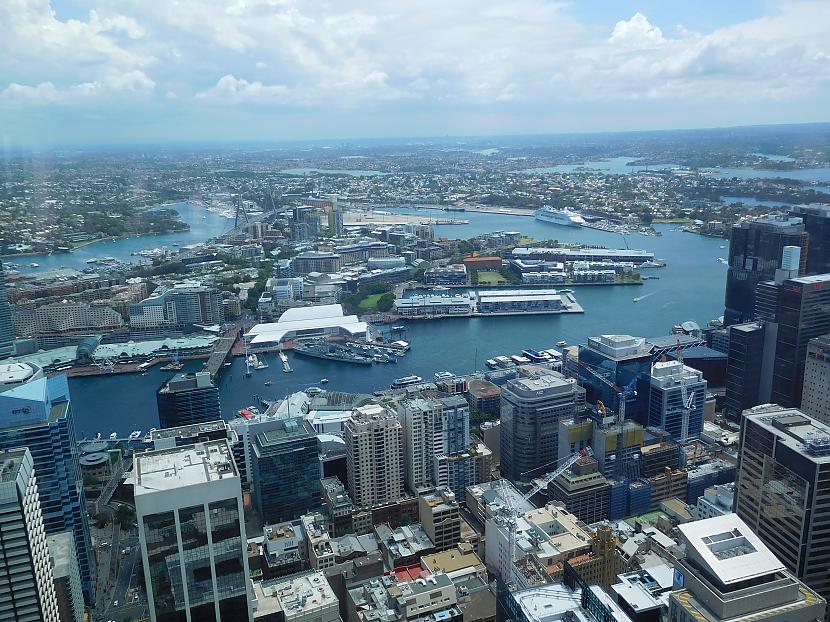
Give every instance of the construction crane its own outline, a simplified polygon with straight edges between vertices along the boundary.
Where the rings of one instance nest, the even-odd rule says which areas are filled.
[[[689,427],[691,411],[694,406],[695,394],[689,395],[686,384],[686,380],[685,367],[683,359],[683,351],[679,338],[677,341],[677,359],[680,364],[680,376],[682,423],[680,439],[680,444],[685,445],[688,440]]]
[[[536,483],[526,495],[522,498],[527,501],[540,491],[545,488],[560,475],[576,463],[580,458],[585,457],[592,456],[594,451],[589,447],[585,447],[568,457],[553,471],[538,479]]]

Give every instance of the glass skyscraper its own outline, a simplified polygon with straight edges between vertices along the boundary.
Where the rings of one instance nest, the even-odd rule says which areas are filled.
[[[74,537],[85,598],[91,601],[96,575],[96,571],[86,511],[86,503],[80,469],[67,379],[65,374],[50,378],[39,378],[0,394],[0,450],[28,447],[32,456],[36,473],[44,524],[47,535],[70,530]]]
[[[291,520],[322,504],[321,477],[318,442],[315,431],[304,418],[278,419],[265,430],[256,433],[251,444],[250,469],[254,502],[263,520],[269,523]]]
[[[194,374],[178,374],[157,391],[157,405],[159,417],[160,428],[164,429],[214,421],[222,419],[218,388],[212,381],[209,372],[198,372]]]

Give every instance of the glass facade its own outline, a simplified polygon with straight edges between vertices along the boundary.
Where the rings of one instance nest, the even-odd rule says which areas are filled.
[[[47,379],[43,378],[0,394],[0,450],[28,447],[32,455],[36,474],[45,530],[48,535],[65,531],[73,532],[85,599],[89,601],[92,596],[96,573],[79,462],[67,381],[65,375]],[[30,397],[36,394],[43,397],[37,400]]]
[[[616,411],[619,407],[618,390],[608,384],[623,388],[627,386],[635,379],[637,395],[629,397],[626,403],[626,419],[631,419],[642,423],[646,422],[648,403],[648,389],[650,385],[650,378],[652,359],[650,354],[617,360],[582,344],[579,349],[579,358],[580,364],[577,368],[577,380],[585,389],[587,403],[594,404],[601,400],[607,408]],[[604,382],[597,375],[609,381]]]
[[[758,322],[731,326],[729,330],[729,348],[727,362],[725,407],[728,416],[737,421],[743,411],[760,403],[763,361],[764,357],[765,327]]]
[[[275,429],[257,434],[252,440],[251,463],[250,467],[254,500],[263,520],[267,522],[277,522],[295,519],[315,507],[321,505],[321,470],[317,437],[309,423],[302,419],[275,421]]]
[[[220,404],[218,386],[209,386],[187,390],[168,392],[161,390],[157,393],[157,403],[160,427],[165,428],[175,427],[218,420],[222,418]]]
[[[245,548],[241,532],[238,500],[234,498],[145,516],[143,520],[152,596],[157,622],[185,622],[189,618],[191,622],[248,622],[246,574],[243,556]]]

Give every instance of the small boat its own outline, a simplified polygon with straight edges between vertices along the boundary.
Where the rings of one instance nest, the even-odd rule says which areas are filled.
[[[117,440],[118,436],[116,432],[114,432],[110,434],[110,440]]]
[[[134,440],[138,439],[141,435],[141,431],[139,430],[135,430],[134,432],[133,430],[129,436],[129,440]]]
[[[272,385],[272,381],[270,380],[268,380],[264,382],[264,386],[270,386]]]
[[[40,264],[36,263],[37,262],[34,262],[30,263],[30,265],[31,268],[36,268],[40,267]]]
[[[320,378],[320,383],[322,384],[326,384],[330,381],[326,378],[322,378],[321,380]]]
[[[307,395],[312,396],[317,395],[323,392],[321,388],[314,386],[308,388],[304,391]]]
[[[567,346],[567,341],[563,340],[561,340],[556,342],[556,345],[560,347],[564,347]]]
[[[720,245],[719,247],[720,249],[724,249],[727,247],[724,245]]]

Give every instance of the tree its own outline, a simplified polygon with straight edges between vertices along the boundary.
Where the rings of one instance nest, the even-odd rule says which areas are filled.
[[[109,524],[110,520],[109,516],[101,511],[94,517],[96,525],[96,527],[100,529],[104,527]]]
[[[134,521],[135,517],[135,510],[131,507],[127,505],[122,504],[117,507],[116,513],[116,517],[120,523],[130,523]]]
[[[376,304],[378,310],[382,312],[386,312],[391,310],[393,308],[395,299],[395,295],[391,292],[387,292],[382,295],[378,300]]]

